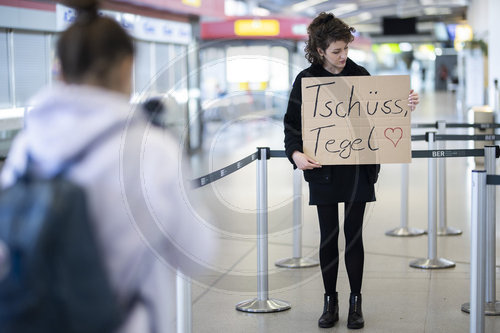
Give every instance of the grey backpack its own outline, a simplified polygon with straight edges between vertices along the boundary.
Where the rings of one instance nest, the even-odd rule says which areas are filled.
[[[48,179],[40,178],[28,168],[26,172],[20,176],[14,185],[0,192],[0,252],[3,253],[4,263],[0,270],[0,333],[32,333],[113,332],[120,326],[134,302],[133,297],[124,305],[119,303],[109,281],[100,253],[92,225],[84,189],[64,177],[67,171],[97,145],[120,128],[123,128],[123,124],[117,124],[93,140],[81,151],[63,165],[57,175]]]

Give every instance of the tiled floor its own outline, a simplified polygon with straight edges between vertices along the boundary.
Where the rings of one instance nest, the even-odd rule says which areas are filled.
[[[257,276],[255,163],[210,185],[193,191],[190,196],[192,202],[203,202],[210,212],[202,217],[220,233],[220,246],[213,265],[218,273],[204,276],[193,282],[192,291],[193,308],[192,313],[193,332],[346,332],[349,287],[342,256],[338,284],[340,304],[340,322],[332,329],[318,329],[317,320],[322,310],[323,287],[319,267],[296,269],[277,268],[274,264],[279,259],[292,256],[292,168],[287,160],[278,158],[269,160],[269,296],[291,302],[291,309],[284,312],[253,314],[236,311],[234,306],[239,302],[257,296]],[[458,158],[447,161],[447,224],[463,230],[462,236],[438,237],[438,256],[457,262],[455,268],[439,270],[425,270],[408,267],[412,259],[427,257],[427,236],[408,238],[388,237],[384,233],[400,224],[400,197],[401,165],[383,165],[377,187],[377,201],[369,205],[366,213],[364,230],[365,266],[363,285],[363,307],[366,325],[362,332],[469,332],[469,315],[460,311],[461,304],[469,301],[470,213],[470,171],[475,167],[471,158]],[[236,161],[254,152],[258,146],[268,146],[274,149],[283,149],[282,125],[280,120],[257,115],[251,117],[208,127],[204,152],[192,166],[196,177]],[[409,226],[427,229],[427,159],[414,159],[410,167],[410,191]],[[441,119],[457,122],[463,122],[463,116],[456,115],[454,95],[445,93],[421,93],[422,103],[413,115],[413,122],[430,122]],[[315,208],[307,205],[308,186],[303,182],[303,256],[317,258],[319,233]],[[486,332],[500,332],[500,317],[486,317]],[[497,229],[497,282],[500,277],[500,233]],[[450,148],[468,147],[467,143],[449,143]],[[425,143],[415,142],[412,149],[426,149]],[[341,232],[340,243],[343,248],[343,237]]]

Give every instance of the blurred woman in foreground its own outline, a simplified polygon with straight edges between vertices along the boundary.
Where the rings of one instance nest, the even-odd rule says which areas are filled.
[[[88,149],[83,159],[70,168],[67,177],[84,188],[86,192],[94,229],[106,269],[119,302],[126,306],[132,297],[138,300],[119,329],[120,332],[168,332],[175,320],[175,313],[167,312],[169,300],[175,299],[163,260],[178,268],[185,257],[195,258],[200,253],[208,253],[212,250],[183,197],[183,181],[181,173],[179,144],[158,127],[150,126],[147,117],[132,112],[129,102],[134,54],[133,40],[114,19],[98,15],[98,0],[66,0],[65,4],[76,8],[77,16],[73,24],[61,34],[57,47],[57,53],[61,66],[61,82],[40,92],[33,100],[34,106],[26,116],[26,127],[15,140],[1,175],[2,187],[8,187],[16,181],[16,177],[24,172],[29,154],[39,175],[49,177],[56,174],[73,155]],[[92,142],[106,132],[111,133],[98,143]],[[194,259],[190,267],[197,266]],[[197,239],[193,243],[193,233]]]

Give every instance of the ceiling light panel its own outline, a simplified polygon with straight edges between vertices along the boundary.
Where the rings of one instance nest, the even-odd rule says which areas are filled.
[[[470,1],[468,0],[420,0],[420,4],[423,6],[468,6]]]
[[[453,13],[453,11],[449,8],[448,8],[428,7],[426,8],[423,9],[423,10],[426,15],[449,15]]]
[[[329,0],[307,0],[295,4],[291,6],[292,10],[296,12],[299,12],[304,10],[310,7],[312,7],[325,2]]]
[[[336,16],[340,17],[347,14],[351,13],[357,10],[358,10],[358,5],[354,3],[349,3],[351,4],[343,4],[338,6],[330,11],[332,13]]]

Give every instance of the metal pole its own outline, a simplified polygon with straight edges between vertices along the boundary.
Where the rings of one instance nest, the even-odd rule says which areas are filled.
[[[26,129],[28,112],[29,110],[28,111],[28,106],[25,106],[23,110],[23,129]]]
[[[422,229],[412,228],[408,227],[409,211],[409,164],[402,164],[401,192],[401,196],[400,227],[395,228],[388,231],[385,234],[389,236],[405,237],[412,236],[417,236],[422,235],[426,232]]]
[[[494,82],[494,99],[493,97],[494,103],[494,110],[497,114],[500,110],[500,92],[498,86],[498,79],[495,78],[493,82]]]
[[[436,174],[437,160],[432,158],[428,160],[428,258],[431,260],[435,260],[437,256],[437,249],[436,216],[437,211],[436,194],[437,194],[436,187]],[[435,135],[433,132],[429,137],[429,150],[435,149],[435,140],[434,142]]]
[[[236,310],[247,312],[257,312],[261,313],[282,311],[290,309],[290,304],[284,301],[268,298],[268,223],[267,170],[267,161],[270,157],[270,149],[266,147],[258,147],[257,174],[257,271],[257,282],[258,296],[257,298],[241,302],[236,305]]]
[[[428,258],[418,259],[410,262],[410,266],[415,268],[432,269],[447,268],[454,267],[455,263],[446,259],[441,258],[437,258],[437,205],[436,201],[437,193],[436,175],[437,167],[437,160],[434,158],[429,158],[428,161]],[[428,150],[435,150],[435,132],[427,132],[428,146]]]
[[[446,180],[446,158],[438,158],[438,179],[439,183],[438,194],[438,207],[439,217],[438,219],[439,225],[437,233],[438,236],[444,236],[461,235],[462,231],[458,229],[451,227],[447,227],[447,203]],[[437,121],[438,129],[438,134],[446,134],[446,121]],[[446,141],[441,139],[438,143],[438,149],[446,150]]]
[[[176,299],[177,311],[177,333],[192,333],[192,316],[191,293],[191,282],[190,278],[179,271],[177,271],[176,278],[176,285],[177,295]]]
[[[292,268],[300,268],[311,267],[319,265],[319,262],[315,260],[307,258],[302,258],[302,223],[303,219],[302,208],[302,171],[299,169],[295,169],[293,173],[293,245],[293,257],[282,259],[276,262],[275,265],[279,267]]]
[[[485,240],[486,236],[485,232],[486,206],[485,198],[486,194],[486,172],[474,170],[472,173],[472,213],[471,220],[471,265],[470,288],[471,311],[470,322],[470,333],[480,333],[484,332],[485,326],[484,314],[485,304],[485,255],[486,247]]]
[[[490,185],[486,187],[487,194],[486,207],[486,292],[486,305],[485,309],[486,315],[500,315],[500,303],[496,299],[496,186]],[[496,175],[496,146],[485,146],[485,165],[487,175]]]
[[[496,315],[500,315],[500,302],[496,300],[496,217],[496,187],[493,185],[486,185],[486,252],[485,256],[486,260],[486,268],[485,293],[486,297],[485,306],[485,315],[495,316]],[[485,166],[487,175],[492,175],[496,174],[496,146],[485,146]],[[462,311],[469,313],[470,311],[470,303],[464,303],[462,306]]]
[[[267,214],[268,202],[268,195],[267,191],[268,187],[267,180],[267,158],[265,149],[261,149],[261,157],[258,161],[257,166],[257,174],[258,172],[257,180],[258,184],[257,199],[257,260],[258,272],[257,270],[258,278],[258,301],[266,301],[268,297],[268,239],[267,235],[268,225],[268,218]]]
[[[408,225],[409,213],[409,164],[406,163],[402,165],[402,170],[401,193],[401,210],[400,214],[401,222],[401,227],[407,229]]]
[[[294,192],[293,205],[293,220],[294,224],[293,241],[293,258],[302,258],[302,195],[302,176],[301,172],[294,171],[293,175],[293,188]]]

